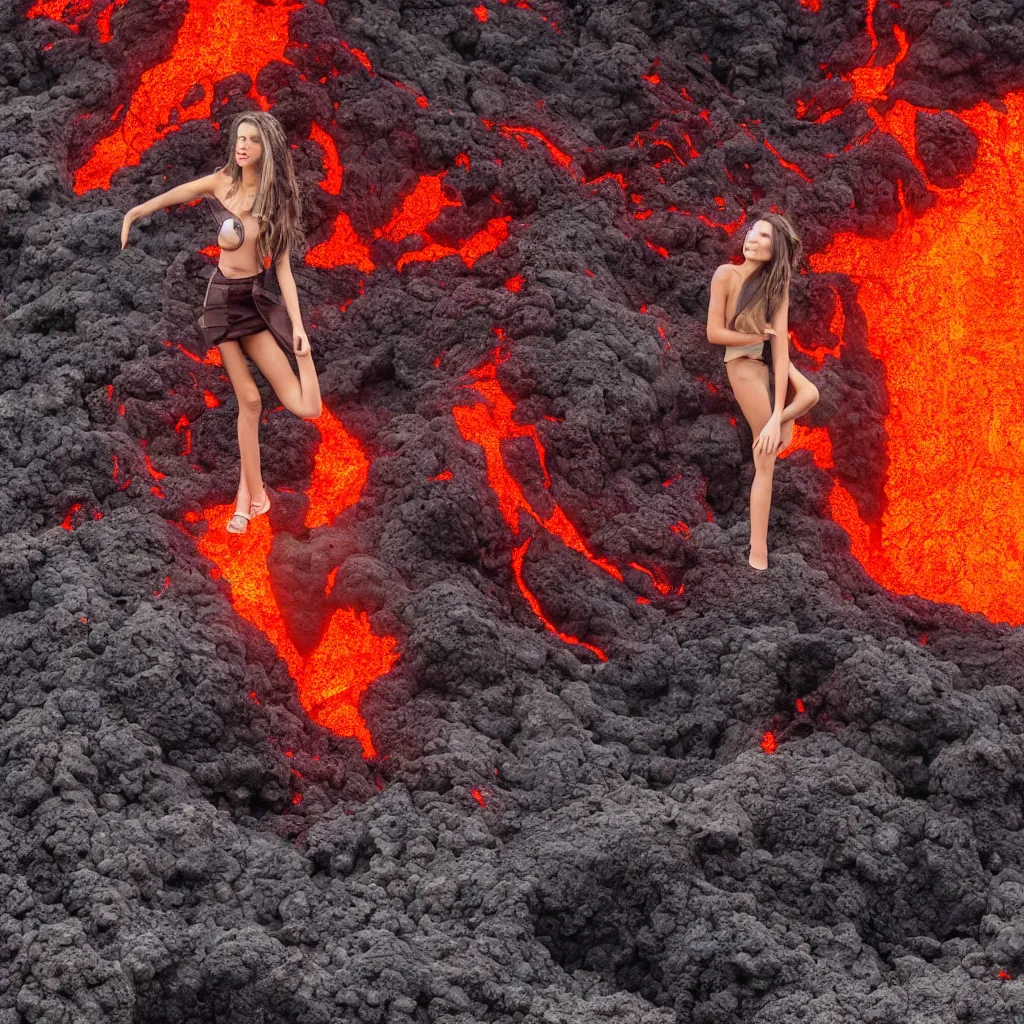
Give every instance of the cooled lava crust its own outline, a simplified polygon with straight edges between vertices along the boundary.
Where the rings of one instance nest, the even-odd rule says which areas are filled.
[[[1001,0],[812,0],[375,2],[242,0],[5,0],[0,11],[0,844],[0,1024],[476,1023],[885,1024],[1024,1021],[1024,748],[1020,378],[1024,13]],[[287,128],[304,194],[308,247],[295,268],[327,408],[315,424],[285,414],[265,389],[262,453],[275,507],[239,542],[222,533],[238,477],[233,396],[216,360],[196,357],[195,319],[211,262],[212,220],[197,206],[153,216],[119,252],[120,216],[134,203],[219,165],[233,114],[270,108]],[[712,269],[735,256],[750,210],[784,210],[803,231],[806,258],[792,290],[793,353],[822,398],[777,469],[769,572],[755,575],[744,560],[751,443],[703,326]]]

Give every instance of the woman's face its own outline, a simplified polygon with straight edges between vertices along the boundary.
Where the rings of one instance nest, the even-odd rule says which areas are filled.
[[[773,231],[772,226],[768,221],[758,220],[749,229],[745,237],[743,248],[743,254],[746,259],[765,263],[771,259],[773,252]]]
[[[235,159],[239,166],[243,168],[247,166],[258,167],[262,156],[262,143],[259,131],[255,125],[248,122],[242,122],[238,128],[235,143]]]

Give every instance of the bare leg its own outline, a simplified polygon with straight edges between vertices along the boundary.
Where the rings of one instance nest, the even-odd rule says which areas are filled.
[[[322,411],[322,405],[319,384],[311,353],[297,354],[298,378],[294,372],[286,356],[277,343],[269,330],[242,339],[244,351],[255,363],[271,385],[282,404],[285,408],[304,419],[316,419]]]
[[[238,342],[225,342],[219,345],[223,364],[231,381],[238,404],[237,432],[241,466],[239,487],[236,497],[236,513],[242,512],[249,516],[252,503],[263,504],[264,492],[261,474],[259,442],[258,436],[261,408],[261,397]]]
[[[742,357],[726,363],[729,380],[742,411],[756,439],[771,415],[768,369],[763,362],[746,357]],[[770,511],[775,454],[754,453],[755,473],[750,495],[750,566],[762,570],[768,567],[767,546],[767,530]]]
[[[808,412],[818,403],[819,393],[815,385],[790,363],[787,388],[787,399],[781,415],[782,424],[796,419]]]

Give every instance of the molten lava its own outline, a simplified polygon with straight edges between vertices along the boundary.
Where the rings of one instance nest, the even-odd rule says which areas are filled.
[[[283,54],[289,41],[288,26],[289,13],[298,6],[288,0],[190,0],[169,58],[144,72],[117,128],[96,144],[85,164],[74,174],[74,189],[80,194],[95,188],[108,188],[113,173],[122,167],[138,165],[144,151],[185,122],[210,116],[215,83],[231,74],[244,73],[255,83],[258,73],[272,61],[290,63]],[[198,96],[190,97],[194,85],[201,87]]]
[[[237,613],[264,632],[286,664],[296,684],[301,703],[311,719],[340,736],[358,738],[365,757],[377,756],[372,739],[358,705],[372,683],[390,670],[398,659],[395,637],[374,635],[366,614],[343,608],[335,610],[317,647],[308,657],[301,654],[292,642],[272,588],[267,564],[274,537],[266,515],[253,520],[246,533],[238,537],[227,533],[224,527],[235,506],[221,505],[189,518],[206,520],[208,531],[198,542],[199,552],[212,561],[230,587],[232,603]],[[316,422],[322,434],[309,491],[309,507],[304,525],[313,528],[328,522],[359,499],[368,472],[368,462],[356,440],[326,408]]]
[[[1024,422],[1020,415],[1020,377],[1024,368],[1018,334],[1024,307],[1024,288],[1014,270],[1024,198],[1017,171],[1024,154],[1024,92],[1005,96],[1006,114],[982,104],[958,115],[980,140],[974,171],[958,189],[932,189],[936,204],[917,219],[905,209],[891,238],[874,240],[843,233],[810,261],[815,271],[846,273],[859,287],[859,302],[868,322],[868,348],[883,362],[891,409],[886,418],[889,464],[882,521],[872,532],[861,520],[852,501],[833,501],[833,513],[850,534],[854,554],[874,578],[893,591],[951,603],[1018,625],[1024,623],[1024,607],[1018,602],[1024,583],[1024,533],[1018,517],[1024,501]]]
[[[534,509],[506,465],[501,443],[517,438],[527,438],[533,443],[542,473],[544,489],[549,490],[551,483],[546,464],[546,453],[534,425],[523,425],[514,420],[515,405],[505,393],[497,379],[497,367],[504,358],[496,349],[483,364],[469,374],[474,382],[467,387],[483,400],[471,406],[455,406],[452,411],[457,426],[464,439],[480,446],[484,454],[488,483],[495,494],[502,515],[513,534],[519,535],[521,514],[525,514],[567,546],[619,581],[624,579],[615,564],[592,553],[586,543],[560,507],[554,503],[552,513],[545,517]],[[534,612],[550,630],[567,642],[586,647],[604,661],[607,657],[597,648],[558,630],[544,614],[536,597],[528,590],[522,575],[523,561],[532,537],[514,549],[512,561],[513,572],[521,592]]]

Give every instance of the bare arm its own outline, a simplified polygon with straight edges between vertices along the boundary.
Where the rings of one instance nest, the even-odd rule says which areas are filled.
[[[772,416],[780,417],[786,402],[789,370],[789,352],[788,311],[789,297],[788,290],[772,320],[770,331],[775,393]]]
[[[725,313],[728,296],[729,283],[733,273],[726,264],[716,269],[712,279],[707,322],[707,339],[712,344],[727,346],[748,346],[763,339],[764,335],[757,335],[731,330],[726,327],[726,318]]]
[[[209,193],[213,193],[220,174],[218,171],[175,187],[134,207],[125,214],[122,226],[121,240],[123,249],[127,244],[131,226],[134,222],[169,207],[191,202]]]
[[[290,250],[286,250],[275,262],[275,268],[278,282],[283,300],[293,327],[293,348],[297,354],[304,354],[309,352],[308,338],[303,326],[297,291],[290,263]]]
[[[780,447],[782,415],[787,395],[789,368],[788,315],[788,290],[767,329],[771,342],[775,395],[771,415],[753,445],[753,452],[768,454],[776,453]]]

